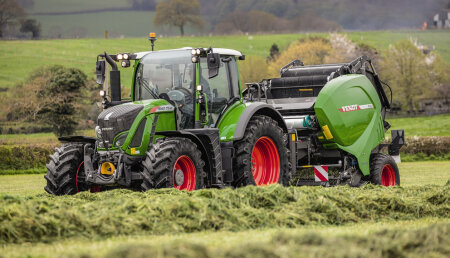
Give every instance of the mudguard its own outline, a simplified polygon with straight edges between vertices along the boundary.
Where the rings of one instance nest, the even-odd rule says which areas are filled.
[[[265,103],[259,102],[253,102],[245,108],[243,112],[242,112],[238,121],[236,127],[234,134],[234,141],[239,140],[243,138],[247,125],[251,118],[256,115],[263,115],[268,116],[278,122],[278,123],[285,133],[289,132],[281,114],[275,109],[270,105]]]

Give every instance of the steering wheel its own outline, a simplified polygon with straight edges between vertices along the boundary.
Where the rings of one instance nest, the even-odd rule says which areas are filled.
[[[192,93],[188,89],[180,87],[177,87],[167,93],[170,99],[175,102],[177,103],[179,109],[184,113],[193,113],[193,108],[192,106],[193,102],[193,98]]]

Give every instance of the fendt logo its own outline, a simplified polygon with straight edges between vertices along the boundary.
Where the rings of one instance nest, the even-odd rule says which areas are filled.
[[[373,105],[371,104],[367,104],[363,105],[353,105],[343,106],[337,110],[341,111],[339,112],[347,112],[359,110],[368,109],[373,109]]]

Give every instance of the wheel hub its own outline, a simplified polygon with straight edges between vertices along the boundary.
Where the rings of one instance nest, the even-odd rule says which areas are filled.
[[[176,185],[182,186],[181,185],[183,184],[184,180],[184,175],[182,170],[179,169],[175,171],[175,181]]]
[[[196,169],[194,164],[192,160],[186,155],[181,155],[175,162],[172,174],[173,180],[173,186],[180,190],[186,190],[191,191],[195,190],[196,186]]]
[[[381,177],[381,185],[386,186],[395,186],[396,184],[396,176],[395,172],[393,168],[390,164],[386,164],[383,168],[382,170]]]

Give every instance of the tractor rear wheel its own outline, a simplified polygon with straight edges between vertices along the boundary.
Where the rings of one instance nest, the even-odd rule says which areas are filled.
[[[377,153],[372,155],[370,165],[370,182],[376,185],[391,186],[400,185],[400,179],[399,170],[397,165],[393,158],[389,155],[381,153]]]
[[[75,194],[79,192],[89,190],[90,187],[86,184],[86,178],[84,170],[83,144],[65,144],[60,148],[56,148],[54,154],[50,156],[50,162],[46,165],[48,174],[43,177],[47,180],[47,185],[43,188],[49,193],[55,195],[68,195]]]
[[[238,187],[240,186],[253,185],[262,186],[277,183],[287,185],[292,177],[289,168],[289,150],[287,147],[288,142],[287,135],[275,120],[267,116],[254,116],[248,123],[243,139],[235,143],[236,156],[233,162],[233,167],[235,172],[234,179],[234,186]]]
[[[201,157],[201,153],[196,144],[189,139],[185,138],[168,137],[163,139],[159,140],[147,151],[145,161],[144,159],[142,172],[143,178],[143,182],[141,186],[144,190],[159,188],[175,188],[181,190],[186,190],[191,191],[204,188],[204,179],[206,175],[203,169],[205,163]]]

